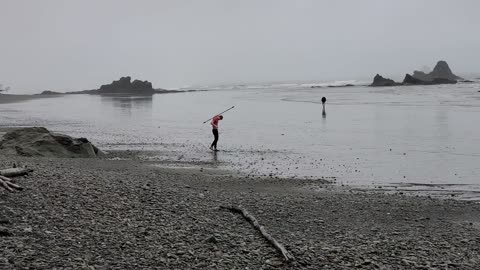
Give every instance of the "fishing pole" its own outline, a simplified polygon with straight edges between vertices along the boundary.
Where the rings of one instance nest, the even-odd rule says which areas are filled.
[[[220,115],[234,108],[236,106],[233,106],[228,109],[216,115]],[[204,124],[210,120],[214,118],[213,117],[203,122],[203,124]]]

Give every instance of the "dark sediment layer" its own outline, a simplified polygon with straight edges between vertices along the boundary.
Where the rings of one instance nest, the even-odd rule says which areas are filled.
[[[31,176],[17,179],[27,190],[9,194],[0,189],[0,269],[22,269],[27,267],[39,269],[92,267],[96,269],[214,269],[353,269],[478,269],[480,265],[480,205],[470,202],[356,192],[336,189],[321,181],[242,178],[197,170],[174,170],[154,168],[148,162],[112,160],[17,158],[16,161],[35,170]],[[241,204],[252,213],[264,227],[298,259],[289,265],[284,265],[279,255],[241,216],[220,210],[219,205]],[[0,167],[9,167],[11,158],[0,156]]]

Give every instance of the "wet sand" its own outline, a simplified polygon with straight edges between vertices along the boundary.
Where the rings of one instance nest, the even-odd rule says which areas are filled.
[[[240,177],[225,171],[218,171],[213,168],[170,169],[157,167],[158,163],[139,160],[120,160],[129,157],[128,153],[112,152],[109,156],[117,160],[14,158],[0,157],[0,167],[8,167],[13,159],[36,170],[30,176],[18,178],[17,182],[26,188],[23,192],[8,193],[0,189],[0,269],[22,269],[28,267],[38,269],[68,268],[75,269],[247,269],[423,269],[480,269],[480,203],[451,200],[354,190],[331,185],[325,180],[313,180]],[[220,210],[219,205],[241,204],[251,212],[266,229],[296,257],[296,261],[285,265],[276,251],[239,215]]]
[[[220,125],[219,152],[215,160],[250,175],[306,178],[335,177],[338,183],[368,188],[377,187],[396,189],[429,189],[439,193],[448,192],[471,198],[480,198],[480,166],[480,145],[475,137],[467,134],[480,134],[479,126],[470,124],[480,117],[480,101],[477,94],[479,84],[461,84],[452,86],[429,86],[397,88],[369,88],[365,87],[305,89],[248,89],[211,91],[147,97],[111,97],[92,95],[68,95],[55,99],[43,99],[0,106],[0,126],[44,126],[57,132],[88,138],[102,149],[167,151],[172,154],[159,158],[209,162],[215,159],[208,150],[212,137],[210,126],[202,123],[214,113],[234,105],[236,110],[229,111]],[[327,117],[322,119],[322,96],[327,97]]]

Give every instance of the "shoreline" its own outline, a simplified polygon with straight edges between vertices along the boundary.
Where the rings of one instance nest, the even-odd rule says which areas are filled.
[[[156,92],[150,94],[126,93],[91,93],[79,91],[80,92],[72,92],[49,94],[0,94],[0,104],[8,104],[21,102],[38,99],[49,98],[53,98],[66,96],[71,95],[91,95],[100,96],[123,97],[128,97],[149,96],[153,96],[157,94],[163,95],[164,94],[170,94],[185,93],[198,92],[209,91],[207,90],[156,90]]]
[[[27,95],[29,94],[23,95],[1,94],[0,94],[0,104],[6,104],[22,102],[36,99],[49,98],[58,97],[64,95],[41,95],[37,94]]]
[[[480,238],[480,203],[393,194],[365,193],[333,186],[325,181],[316,180],[247,178],[213,170],[160,168],[141,160],[15,158],[0,156],[0,167],[9,167],[14,160],[35,170],[30,176],[15,178],[26,189],[21,192],[10,193],[0,190],[0,223],[1,239],[0,266],[8,268],[42,268],[65,267],[122,268],[203,269],[207,268],[226,269],[317,269],[324,267],[331,269],[411,269],[426,268],[478,269],[480,265],[480,248],[475,244]],[[239,215],[219,210],[220,205],[242,205],[257,218],[262,226],[297,258],[292,264],[284,264],[276,251]]]

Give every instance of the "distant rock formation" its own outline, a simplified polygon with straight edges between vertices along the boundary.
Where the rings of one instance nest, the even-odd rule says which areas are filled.
[[[98,89],[98,93],[102,94],[111,93],[115,93],[119,94],[126,93],[136,93],[153,94],[155,91],[152,86],[152,83],[147,81],[133,80],[135,81],[131,82],[131,77],[127,76],[128,77],[121,77],[118,81],[114,81],[110,84],[103,85]]]
[[[426,85],[449,84],[456,84],[458,80],[464,80],[453,73],[445,61],[439,61],[432,72],[428,73],[420,71],[414,71],[413,75],[407,74],[406,75],[402,83],[398,83],[393,81],[394,80],[384,78],[378,74],[374,78],[373,83],[369,86],[385,86],[408,85]]]
[[[407,73],[402,83],[402,85],[428,85],[447,84],[455,84],[458,82],[455,80],[451,80],[444,78],[434,78],[433,80],[429,81],[419,79]]]
[[[32,156],[46,157],[67,158],[89,158],[101,156],[103,153],[86,139],[84,138],[74,138],[66,135],[53,133],[42,127],[30,127],[26,128],[16,129],[5,134],[0,142],[0,149],[3,154],[9,155]]]
[[[414,71],[412,77],[424,81],[432,81],[436,79],[446,79],[449,81],[463,80],[464,79],[454,74],[453,73],[450,68],[446,61],[438,61],[432,72],[431,72],[427,74],[421,71]]]
[[[378,87],[383,86],[395,86],[400,84],[390,79],[382,77],[381,75],[377,74],[374,78],[373,82],[370,86]]]
[[[328,85],[329,88],[336,88],[349,87],[353,87],[356,85],[350,84],[347,84],[343,85]]]
[[[44,91],[39,94],[42,95],[61,95],[65,93],[62,93],[58,92],[47,90]]]
[[[128,77],[121,77],[118,81],[114,81],[110,84],[102,85],[99,90],[99,92],[104,93],[120,93],[125,92],[142,91],[153,92],[154,90],[151,82],[145,81],[136,80],[132,82],[131,81],[131,77],[127,76]]]
[[[70,92],[67,94],[93,94],[108,95],[112,94],[121,95],[151,95],[157,93],[163,93],[184,92],[182,91],[175,91],[159,89],[154,89],[151,82],[138,80],[131,81],[131,77],[127,76],[128,77],[122,77],[118,80],[114,81],[110,84],[102,85],[99,89],[79,91],[75,92]]]
[[[409,74],[406,74],[404,79],[402,83],[404,85],[422,85],[426,83],[426,81],[419,79],[418,78],[413,76]]]

